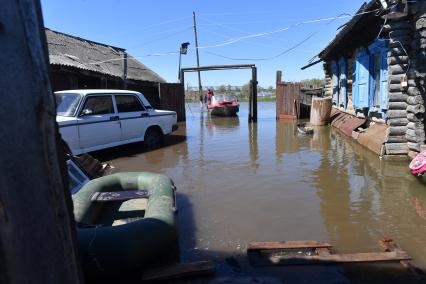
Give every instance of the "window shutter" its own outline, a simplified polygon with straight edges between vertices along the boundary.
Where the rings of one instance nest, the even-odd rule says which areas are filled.
[[[388,74],[387,53],[387,48],[384,48],[381,53],[380,82],[380,107],[383,111],[388,109]]]
[[[370,77],[369,70],[369,56],[363,48],[357,58],[357,74],[358,84],[357,82],[358,88],[358,103],[357,107],[360,108],[367,108],[369,105],[369,81]]]
[[[331,67],[332,71],[333,92],[332,99],[332,104],[336,106],[338,105],[338,67],[336,61],[332,61]]]
[[[357,74],[358,66],[358,62],[356,59],[353,64],[352,75],[352,100],[354,108],[357,108],[358,104],[358,90],[357,81],[358,83]]]
[[[339,62],[340,78],[340,88],[339,97],[340,95],[339,102],[340,106],[345,108],[346,109],[346,85],[346,61],[342,56]]]

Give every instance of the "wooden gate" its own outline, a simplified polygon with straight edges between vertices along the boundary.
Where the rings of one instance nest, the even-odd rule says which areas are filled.
[[[299,83],[281,82],[281,71],[277,71],[276,92],[276,119],[296,119],[300,117],[301,84]]]
[[[186,121],[185,108],[185,93],[183,84],[177,83],[162,83],[159,85],[160,101],[160,109],[176,111],[177,113],[177,117],[178,121]]]

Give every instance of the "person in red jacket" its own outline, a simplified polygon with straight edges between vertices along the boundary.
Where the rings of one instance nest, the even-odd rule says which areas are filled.
[[[208,104],[211,103],[211,100],[214,95],[213,91],[210,89],[208,89],[207,96],[207,102]]]

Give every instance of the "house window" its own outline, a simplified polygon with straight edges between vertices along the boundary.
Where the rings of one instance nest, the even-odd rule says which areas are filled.
[[[345,81],[347,80],[346,75],[346,61],[344,57],[341,57],[339,61],[339,106],[346,110],[347,98],[346,99],[347,94],[346,87],[347,82]]]
[[[380,108],[380,80],[381,60],[381,53],[377,53],[372,55],[373,59],[373,64],[372,68],[373,70],[372,74],[373,78],[372,84],[373,89],[372,94],[373,95],[372,102],[372,109],[377,110],[381,109]]]
[[[355,82],[353,86],[353,98],[354,106],[357,111],[361,111],[370,116],[377,116],[385,118],[388,100],[388,89],[387,82],[388,78],[387,53],[388,48],[385,40],[378,39],[367,48],[369,49],[361,48],[356,58],[355,69]]]

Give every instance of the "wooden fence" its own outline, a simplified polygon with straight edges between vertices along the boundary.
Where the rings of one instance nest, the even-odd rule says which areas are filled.
[[[183,84],[177,83],[159,83],[159,89],[160,109],[176,111],[177,115],[178,121],[186,121],[185,108],[185,93]]]
[[[281,81],[281,71],[277,71],[276,90],[276,119],[296,119],[300,117],[301,83],[290,83]]]

